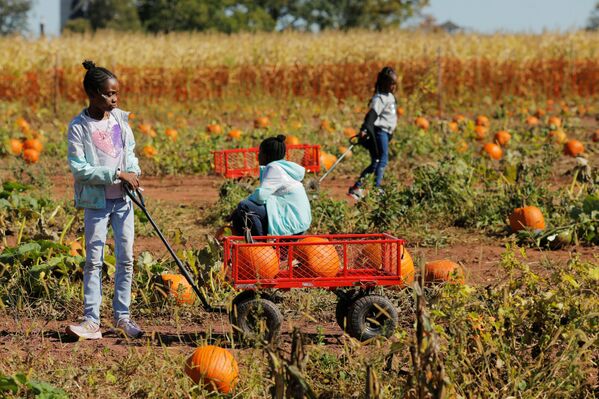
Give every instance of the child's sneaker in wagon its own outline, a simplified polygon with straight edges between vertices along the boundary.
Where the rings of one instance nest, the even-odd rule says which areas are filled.
[[[102,339],[102,334],[99,325],[90,320],[86,320],[81,323],[77,325],[69,325],[66,329],[67,334],[78,338],[95,340],[96,339]]]
[[[365,194],[363,189],[362,189],[358,186],[355,185],[350,187],[347,194],[357,201],[359,201],[364,198]]]
[[[124,318],[119,320],[115,324],[115,330],[120,331],[130,338],[138,338],[142,337],[144,333],[142,329],[134,322],[128,318]]]

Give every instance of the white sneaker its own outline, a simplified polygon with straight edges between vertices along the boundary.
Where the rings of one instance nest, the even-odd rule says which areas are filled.
[[[123,318],[118,321],[115,325],[115,330],[119,330],[123,332],[127,337],[132,338],[140,338],[144,333],[138,325],[134,322],[128,318]]]
[[[86,320],[78,325],[69,325],[66,329],[67,334],[78,338],[95,340],[96,339],[102,339],[102,334],[99,325],[89,320]]]
[[[365,194],[365,192],[364,190],[360,188],[355,188],[353,187],[349,189],[348,195],[352,197],[354,200],[359,201],[364,198]]]

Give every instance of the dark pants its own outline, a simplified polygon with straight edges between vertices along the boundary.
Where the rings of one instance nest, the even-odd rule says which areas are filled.
[[[233,212],[231,222],[232,220],[233,233],[236,235],[244,235],[246,224],[251,230],[251,236],[266,236],[268,233],[268,220],[267,216],[266,205],[260,205],[248,199],[243,199],[238,205],[235,211]]]
[[[388,149],[390,134],[382,130],[377,128],[375,134],[376,141],[378,148],[378,153],[374,145],[371,145],[369,149],[371,159],[371,163],[368,167],[364,169],[360,176],[359,180],[356,184],[356,187],[361,186],[364,178],[370,174],[375,173],[375,186],[380,187],[383,177],[385,168],[388,162]]]

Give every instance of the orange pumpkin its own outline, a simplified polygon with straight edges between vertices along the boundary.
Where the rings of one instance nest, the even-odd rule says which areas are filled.
[[[138,127],[142,134],[147,135],[145,136],[155,137],[155,131],[149,123],[140,123],[138,126]]]
[[[151,158],[158,154],[158,152],[156,148],[154,146],[150,145],[145,145],[142,150],[145,157]]]
[[[191,286],[188,282],[183,275],[177,274],[168,274],[166,273],[161,275],[161,278],[165,287],[168,289],[168,295],[172,296],[178,304],[192,304],[195,302],[196,296]]]
[[[33,149],[25,149],[23,152],[22,156],[26,163],[31,164],[32,164],[36,163],[39,159],[40,154],[37,150]]]
[[[23,145],[23,149],[28,150],[26,149],[31,149],[36,150],[39,154],[43,149],[43,144],[37,139],[28,139],[24,141]]]
[[[535,116],[538,118],[542,118],[546,113],[546,111],[544,109],[540,108],[538,108],[535,113]]]
[[[266,128],[270,125],[270,121],[268,117],[264,116],[260,116],[254,120],[254,127],[257,128]]]
[[[398,117],[400,117],[404,115],[405,113],[405,109],[403,107],[399,107],[396,109],[396,113]]]
[[[135,120],[136,118],[136,114],[135,114],[132,112],[128,114],[128,119],[131,120]]]
[[[384,265],[383,262],[382,250],[383,244],[371,243],[372,244],[367,244],[363,247],[362,252],[366,259],[365,266],[370,268],[383,269],[389,266],[393,272],[397,263],[397,245],[390,244],[389,251],[391,255],[390,263],[387,259],[388,264]],[[403,249],[403,257],[400,263],[400,275],[405,285],[413,283],[415,275],[415,269],[412,257],[405,247]]]
[[[178,136],[178,134],[177,130],[171,128],[167,128],[165,131],[165,135],[168,137],[170,137],[172,141],[176,141]]]
[[[351,138],[357,135],[357,133],[355,129],[350,127],[345,127],[343,131],[344,136],[348,138]]]
[[[476,126],[483,126],[488,128],[490,126],[490,122],[488,118],[484,115],[478,115],[476,119]]]
[[[206,129],[209,133],[214,134],[221,134],[222,132],[222,128],[219,124],[213,123],[207,125]]]
[[[510,140],[511,138],[511,134],[507,131],[504,130],[497,132],[494,137],[494,142],[502,146],[506,145]]]
[[[273,247],[266,245],[256,245],[252,246],[243,246],[239,247],[237,252],[239,269],[239,279],[272,279],[278,274],[280,269],[278,256],[276,251]]]
[[[477,125],[474,130],[476,140],[482,141],[483,140],[484,140],[487,134],[488,129],[485,126],[481,125]]]
[[[554,141],[559,144],[565,143],[568,139],[566,134],[563,130],[559,129],[561,130],[557,130],[551,131],[549,133],[549,137]]]
[[[197,348],[191,356],[185,361],[185,372],[196,384],[200,384],[210,390],[217,390],[218,392],[227,394],[233,389],[237,382],[239,374],[239,370],[237,362],[232,354],[226,349],[211,345],[207,345]]]
[[[337,158],[335,155],[327,153],[323,151],[320,155],[320,164],[323,165],[326,170],[329,170],[332,166],[337,160]]]
[[[287,136],[285,140],[286,145],[299,145],[300,143],[300,141],[298,137],[291,135],[289,136]]]
[[[28,122],[22,117],[18,117],[15,122],[17,126],[24,134],[30,130],[30,126]]]
[[[306,267],[314,274],[321,277],[332,277],[336,276],[340,268],[340,258],[334,245],[299,245],[295,247],[295,255],[301,265]],[[298,241],[304,243],[318,243],[329,242],[328,239],[321,237],[308,237]]]
[[[492,143],[488,143],[484,145],[483,150],[489,157],[495,160],[498,160],[502,158],[503,152],[501,148],[498,144]]]
[[[338,150],[340,154],[344,154],[348,149],[349,148],[344,146],[340,146],[339,145]],[[345,156],[345,158],[351,158],[353,154],[352,151],[349,151]]]
[[[449,122],[448,127],[451,132],[457,132],[459,131],[459,127],[458,122],[451,121],[453,122]]]
[[[14,139],[10,139],[9,144],[9,149],[10,153],[16,156],[18,156],[22,153],[23,149],[23,143],[21,140],[12,138]]]
[[[458,124],[465,121],[466,119],[464,115],[460,114],[457,114],[453,116],[452,121],[458,123]]]
[[[509,221],[511,229],[515,232],[523,229],[544,230],[545,228],[545,223],[543,215],[539,208],[532,206],[526,206],[522,208],[516,208],[509,217]]]
[[[242,134],[241,130],[237,129],[233,129],[229,131],[228,136],[233,139],[236,140],[241,138]]]
[[[417,117],[415,120],[415,125],[420,129],[424,130],[428,130],[430,126],[429,122],[426,118],[422,117]]]
[[[562,123],[560,118],[556,116],[553,116],[548,119],[548,125],[554,130],[561,127]]]
[[[535,127],[539,125],[539,123],[540,123],[538,118],[534,116],[528,116],[526,119],[526,124],[530,127]]]
[[[579,155],[584,152],[584,147],[582,143],[580,141],[576,140],[568,140],[564,145],[563,151],[565,155],[575,157]]]
[[[426,282],[450,282],[463,284],[465,280],[464,272],[461,266],[454,262],[446,259],[425,263],[425,274],[424,278]]]
[[[460,141],[456,146],[456,151],[459,153],[465,153],[468,149],[468,143],[464,141]]]
[[[73,256],[77,256],[81,254],[81,252],[83,249],[81,245],[78,241],[75,240],[69,243],[69,255]]]

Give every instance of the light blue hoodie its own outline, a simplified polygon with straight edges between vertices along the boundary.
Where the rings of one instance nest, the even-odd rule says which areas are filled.
[[[305,169],[296,163],[285,160],[278,160],[260,168],[260,186],[250,195],[249,199],[258,204],[266,204],[268,223],[268,235],[292,235],[304,232],[311,226],[311,210],[309,200],[302,183],[305,173]]]

